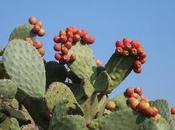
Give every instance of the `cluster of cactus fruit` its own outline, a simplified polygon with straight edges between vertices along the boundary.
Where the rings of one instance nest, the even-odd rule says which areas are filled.
[[[55,59],[59,61],[59,62],[64,64],[65,63],[71,62],[75,61],[76,57],[76,54],[71,54],[69,57],[68,53],[68,50],[72,48],[72,44],[77,44],[75,43],[80,42],[82,44],[91,44],[95,42],[95,38],[94,38],[90,36],[89,37],[87,31],[83,30],[78,30],[77,28],[73,27],[69,27],[65,30],[61,30],[59,33],[59,35],[54,36],[53,40],[54,40],[55,43],[54,48],[54,49],[57,53],[55,55]]]
[[[167,101],[163,99],[159,99],[154,101],[149,100],[144,96],[141,87],[134,88],[130,87],[126,89],[126,91],[111,99],[107,96],[133,71],[137,73],[141,72],[141,66],[146,62],[146,54],[143,48],[139,42],[125,38],[116,42],[116,49],[104,67],[100,60],[96,60],[89,45],[95,42],[95,38],[88,35],[87,31],[78,29],[74,27],[69,27],[65,30],[61,30],[58,35],[54,36],[54,49],[56,52],[55,57],[56,61],[46,61],[43,57],[45,53],[42,43],[36,40],[37,36],[44,36],[45,32],[42,28],[42,22],[38,21],[35,17],[29,17],[29,23],[15,28],[10,35],[8,43],[6,47],[0,49],[0,126],[0,130],[85,130],[175,130],[175,109],[174,107],[170,109]]]

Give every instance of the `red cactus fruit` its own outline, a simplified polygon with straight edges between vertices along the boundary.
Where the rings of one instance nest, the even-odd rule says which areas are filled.
[[[130,97],[132,93],[133,94],[134,93],[134,89],[130,87],[128,88],[127,88],[125,92],[125,96]]]
[[[77,30],[80,31],[80,36],[83,37],[87,35],[88,34],[87,31],[82,29],[83,30]]]
[[[136,56],[137,54],[137,49],[133,48],[131,50],[131,55]]]
[[[41,27],[37,25],[34,25],[33,29],[32,29],[34,33],[38,34],[39,30],[40,32]]]
[[[66,36],[69,37],[73,37],[73,33],[69,31],[67,33],[66,31]]]
[[[40,21],[38,21],[34,24],[39,26],[42,27],[43,25],[44,24]]]
[[[62,57],[64,62],[66,63],[69,62],[70,58],[70,56],[68,55],[63,55],[63,57]]]
[[[140,48],[137,48],[137,53],[138,51],[139,57],[143,52],[144,54],[144,51],[142,47],[138,47]]]
[[[133,69],[135,73],[141,73],[142,69],[141,67],[139,68],[135,68]]]
[[[66,47],[62,47],[61,49],[62,53],[66,55],[67,53],[68,55],[68,49]]]
[[[139,100],[133,97],[130,97],[130,99],[129,97],[127,101],[129,105],[132,109],[136,110],[139,103]]]
[[[124,48],[128,51],[132,49],[132,47],[130,43],[128,42],[125,43],[124,41]]]
[[[146,52],[143,51],[140,55],[139,58],[142,59],[143,59],[147,57]]]
[[[34,45],[36,49],[37,47],[37,49],[42,47],[42,42],[38,41],[34,41],[33,43],[33,47]]]
[[[141,47],[140,43],[136,41],[132,41],[131,43],[132,47],[137,49]]]
[[[70,32],[74,33],[73,34],[77,32],[77,28],[72,26],[70,28],[69,26],[66,30],[66,31]]]
[[[67,41],[64,45],[67,49],[71,49],[72,45],[73,44],[69,41]]]
[[[53,48],[54,48],[55,51],[61,51],[61,44],[58,44],[56,43]]]
[[[55,59],[59,61],[62,57],[63,56],[59,53],[55,53]]]
[[[119,40],[117,40],[115,44],[117,49],[119,47],[123,48],[124,46],[123,41]]]
[[[35,25],[37,23],[37,19],[33,16],[32,15],[29,19],[29,23],[33,25]]]
[[[43,48],[39,48],[38,51],[42,57],[43,55],[44,57],[45,51],[45,49]]]
[[[138,87],[134,89],[134,92],[138,94],[140,96],[143,94],[142,89],[139,87]]]
[[[81,40],[81,38],[79,34],[75,34],[73,37],[73,41],[76,42]]]
[[[134,63],[134,68],[139,69],[137,68],[141,68],[142,63],[138,60],[137,59]]]
[[[44,36],[45,34],[45,30],[41,28],[38,32],[38,36]]]
[[[61,38],[57,35],[56,36],[55,35],[53,39],[55,43],[60,43],[61,42]]]
[[[138,105],[138,109],[143,112],[144,110],[150,107],[150,105],[148,101],[146,100],[141,99],[139,104]]]
[[[94,43],[95,42],[95,38],[90,36],[88,37],[87,38],[87,43],[90,44]]]
[[[174,115],[175,115],[175,107],[172,107],[171,110],[171,114]]]
[[[68,37],[67,40],[67,42],[71,42],[72,44],[73,40],[73,37]]]
[[[145,109],[144,112],[145,115],[153,117],[157,116],[158,112],[158,109],[154,107],[149,107]]]
[[[116,53],[119,54],[123,54],[123,48],[121,47],[117,47],[116,49]]]
[[[128,38],[123,38],[123,42],[124,44],[129,43],[132,41]]]
[[[60,40],[63,44],[64,43],[67,41],[67,36],[65,35],[60,35]]]
[[[139,98],[139,95],[136,93],[132,93],[130,96],[130,97]]]
[[[146,58],[140,60],[141,64],[144,64],[146,62]]]

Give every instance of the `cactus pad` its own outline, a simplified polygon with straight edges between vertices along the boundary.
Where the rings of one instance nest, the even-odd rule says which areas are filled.
[[[69,88],[69,87],[64,84],[60,82],[55,82],[53,83],[49,86],[49,87],[45,96],[45,98],[46,98],[49,109],[52,110],[58,102],[66,100],[68,101],[67,106],[71,108],[75,108],[77,106],[74,104],[77,104],[77,102],[73,94]]]
[[[20,130],[20,128],[18,122],[15,118],[6,118],[6,120],[5,120],[1,123],[0,124],[0,130]]]
[[[42,58],[34,47],[28,44],[23,40],[13,40],[11,41],[10,41],[4,52],[3,57],[3,61],[5,69],[7,73],[13,81],[16,81],[17,85],[17,87],[27,94],[33,97],[42,97],[45,91],[45,83],[46,79],[45,74],[45,70]]]
[[[65,129],[70,130],[68,129],[75,130],[89,130],[86,127],[84,118],[82,116],[78,115],[73,115],[73,114],[69,108],[67,108],[67,101],[60,101],[56,106],[54,110],[53,116],[52,120],[50,124],[49,130],[61,130]],[[71,115],[68,115],[69,114]]]
[[[15,98],[16,93],[17,91],[17,87],[15,82],[11,80],[7,79],[3,79],[1,80],[0,81],[0,99],[11,99]]]
[[[162,118],[160,118],[159,121],[156,121],[152,119],[146,119],[143,124],[142,123],[139,130],[172,130],[166,120]]]
[[[144,121],[144,117],[143,117],[137,113],[129,109],[121,111],[111,113],[111,114],[101,118],[97,119],[95,119],[92,123],[91,125],[90,123],[90,130],[139,130],[139,124],[143,122]]]
[[[81,42],[77,42],[69,51],[68,55],[75,54],[76,56],[76,60],[74,62],[70,63],[68,63],[68,65],[72,72],[73,72],[81,79],[87,78],[91,80],[89,81],[93,81],[95,77],[97,72],[96,71],[96,65],[94,56],[92,52],[92,51],[89,46],[85,44],[86,45],[79,43]]]
[[[169,105],[167,101],[163,99],[157,99],[159,100],[151,101],[150,103],[151,105],[156,107],[159,111],[161,115],[165,120],[166,118],[166,120],[170,125],[172,128],[172,130],[175,130],[175,118],[173,114],[172,116],[169,110]]]
[[[33,26],[28,24],[24,25],[23,25],[15,28],[10,35],[9,40],[10,41],[14,39],[25,39],[26,37],[30,37],[34,40],[35,40],[35,36],[36,36],[32,31]]]
[[[96,82],[95,80],[94,87],[96,92],[105,92],[105,90],[107,90],[110,85],[111,80],[107,72],[106,71],[102,71],[97,77]]]
[[[135,58],[131,56],[122,56],[114,54],[113,54],[108,62],[105,66],[106,70],[111,78],[111,84],[107,91],[107,93],[109,93],[125,79],[132,70],[133,65]]]
[[[83,117],[78,115],[69,115],[62,117],[61,120],[58,121],[56,125],[51,129],[53,130],[88,130],[88,127],[87,129],[85,121]]]

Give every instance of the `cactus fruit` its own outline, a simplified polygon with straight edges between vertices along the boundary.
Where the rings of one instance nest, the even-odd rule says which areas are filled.
[[[171,114],[174,115],[175,113],[175,107],[172,107],[171,110]]]
[[[52,130],[175,130],[175,108],[170,109],[166,100],[160,100],[150,101],[145,97],[141,87],[130,87],[124,92],[111,99],[108,96],[129,74],[132,70],[137,73],[141,73],[143,67],[142,66],[146,61],[146,53],[140,42],[124,38],[115,42],[115,51],[105,65],[103,66],[100,60],[96,60],[90,47],[88,46],[95,42],[95,38],[89,35],[87,31],[71,26],[61,31],[53,37],[54,44],[53,48],[56,52],[54,56],[57,61],[46,61],[43,57],[45,53],[42,42],[38,41],[36,36],[45,36],[45,31],[43,28],[43,23],[33,16],[28,19],[29,23],[15,28],[10,35],[9,42],[5,48],[0,49],[0,57],[2,57],[0,61],[0,130]]]
[[[107,110],[111,110],[111,111],[115,109],[116,107],[116,103],[113,101],[108,101],[106,104],[106,108]]]
[[[32,32],[39,36],[44,36],[45,35],[45,31],[42,27],[42,25],[43,25],[41,21],[39,21],[33,16],[32,16],[28,19],[29,23],[29,24],[33,25],[32,31],[34,31]]]

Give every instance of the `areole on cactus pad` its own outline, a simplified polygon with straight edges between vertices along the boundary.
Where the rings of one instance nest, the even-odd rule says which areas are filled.
[[[40,130],[175,130],[175,108],[173,107],[170,109],[167,101],[162,99],[152,101],[147,99],[144,95],[141,87],[130,87],[124,92],[111,99],[108,96],[113,90],[117,88],[122,81],[129,75],[132,70],[136,73],[141,73],[147,56],[145,51],[140,42],[126,38],[116,41],[114,45],[115,51],[105,65],[103,66],[101,61],[95,57],[90,47],[95,41],[95,38],[89,35],[87,31],[83,29],[78,29],[72,26],[62,30],[53,37],[53,48],[56,52],[54,56],[55,61],[47,61],[44,59],[45,49],[43,48],[44,42],[37,40],[37,36],[41,37],[47,34],[43,28],[43,23],[35,18],[33,15],[28,20],[28,24],[16,27],[10,35],[8,43],[6,47],[0,49],[0,55],[2,59],[0,62],[0,129],[7,130],[29,130],[33,129]]]

